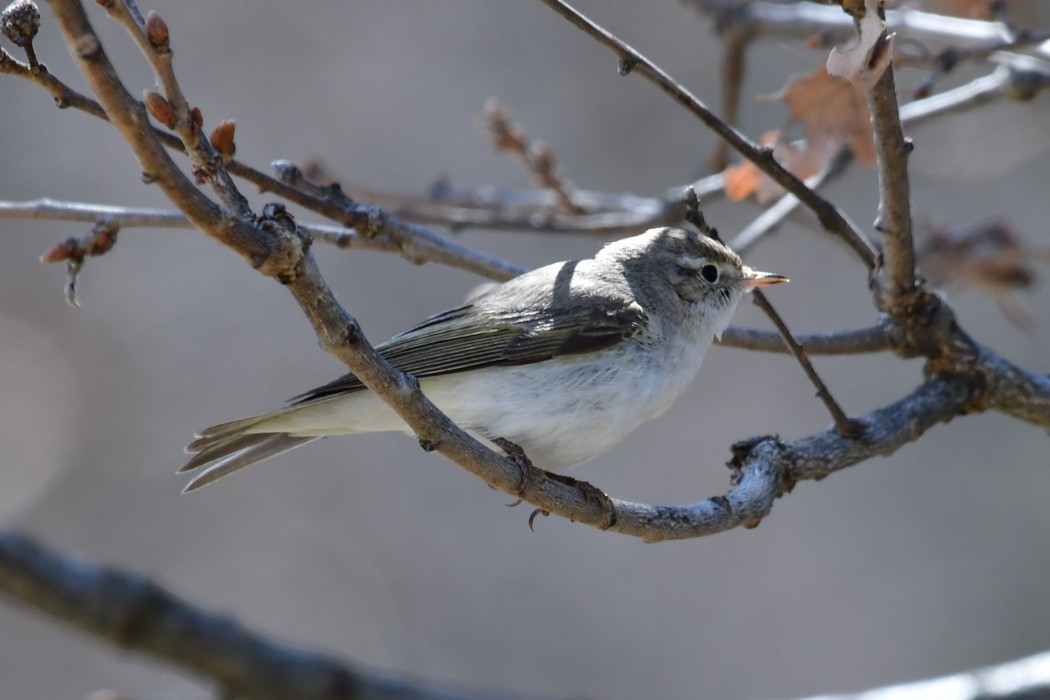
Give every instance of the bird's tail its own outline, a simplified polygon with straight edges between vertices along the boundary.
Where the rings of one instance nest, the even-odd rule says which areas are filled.
[[[298,436],[283,432],[266,432],[262,424],[275,418],[275,412],[218,424],[201,430],[193,441],[186,446],[185,451],[193,456],[177,470],[181,473],[215,462],[194,477],[184,489],[184,493],[196,490],[234,471],[277,455],[319,438],[314,436]]]

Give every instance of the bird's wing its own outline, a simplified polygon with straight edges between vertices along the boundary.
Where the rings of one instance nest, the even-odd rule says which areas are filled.
[[[635,301],[626,298],[587,303],[571,310],[554,313],[548,308],[521,310],[493,310],[482,304],[470,304],[438,314],[376,348],[379,353],[397,369],[421,378],[492,366],[526,364],[566,355],[590,353],[612,346],[639,333],[646,325],[646,313]],[[334,395],[362,389],[363,385],[355,375],[350,373],[292,399],[294,404],[308,403]]]

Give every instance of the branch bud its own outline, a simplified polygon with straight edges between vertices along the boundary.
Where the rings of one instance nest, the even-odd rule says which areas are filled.
[[[156,120],[170,129],[175,126],[175,113],[173,108],[169,101],[157,92],[150,90],[144,91],[144,101],[148,111]]]
[[[169,31],[167,25],[157,13],[153,11],[149,11],[145,21],[145,31],[151,45],[155,48],[169,48]]]
[[[235,120],[223,120],[212,132],[210,138],[212,144],[223,158],[224,162],[228,162],[233,156],[236,149],[234,141],[235,129]]]
[[[80,243],[77,238],[71,237],[53,245],[40,258],[40,262],[49,264],[73,259],[76,255],[80,248]]]
[[[0,13],[0,31],[17,46],[24,47],[30,44],[39,30],[41,19],[39,11],[35,3],[30,0],[15,0]]]
[[[203,116],[201,111],[199,107],[196,106],[191,109],[190,114],[191,119],[198,128],[202,128],[203,124]]]

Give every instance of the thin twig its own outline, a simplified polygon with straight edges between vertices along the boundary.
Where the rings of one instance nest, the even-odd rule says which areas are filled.
[[[574,202],[590,213],[574,214],[560,211],[556,195],[546,190],[485,186],[461,192],[447,192],[441,187],[435,195],[426,197],[375,192],[350,185],[344,185],[345,191],[358,200],[374,203],[393,216],[416,223],[448,226],[455,230],[480,228],[498,231],[550,233],[556,234],[576,232],[613,236],[632,235],[652,227],[670,225],[680,222],[683,209],[682,196],[685,186],[677,186],[656,197],[599,192],[579,189],[573,191]],[[695,185],[709,198],[720,196],[725,178],[718,174],[697,181]]]
[[[277,161],[273,165],[280,181],[297,193],[294,201],[301,204],[309,200],[311,209],[356,230],[358,234],[366,238],[385,236],[396,242],[406,257],[431,260],[448,264],[455,262],[458,266],[494,279],[505,280],[518,275],[525,271],[521,267],[444,239],[420,226],[401,221],[376,206],[355,201],[344,193],[338,185],[321,186],[309,181],[298,167],[287,161]]]
[[[807,376],[816,388],[816,396],[824,403],[832,417],[839,433],[844,437],[854,439],[861,435],[861,428],[859,424],[848,417],[835,400],[828,389],[811,364],[804,349],[793,337],[789,329],[761,291],[757,288],[753,293],[753,301],[758,306],[768,315],[780,333],[791,355],[799,362]]]
[[[123,228],[172,228],[187,229],[195,227],[183,213],[177,210],[118,206],[54,200],[48,197],[24,202],[0,201],[0,219],[99,222],[111,224]],[[300,224],[300,228],[317,240],[332,244],[338,247],[388,252],[402,252],[396,241],[384,236],[378,236],[370,239],[339,226],[319,224]],[[431,262],[429,258],[422,257],[411,259],[416,263]],[[449,266],[460,266],[460,261],[448,261]]]
[[[838,405],[823,382],[813,368],[800,344],[792,337],[791,332],[760,289],[753,289],[753,300],[771,319],[780,335],[789,353],[799,362],[807,376],[817,389],[817,395],[826,405],[842,435],[846,437],[857,437],[858,429],[850,420]],[[717,231],[708,224],[699,206],[699,200],[694,193],[688,193],[687,198],[687,212],[684,218],[702,233],[720,241]]]
[[[795,195],[816,214],[822,226],[845,241],[870,270],[878,265],[878,253],[873,245],[860,230],[833,204],[817,194],[775,160],[770,149],[761,147],[718,117],[696,97],[657,66],[627,44],[561,0],[540,0],[546,5],[597,41],[613,51],[619,58],[621,74],[638,72],[676,100],[680,104],[788,191]]]
[[[844,355],[879,352],[892,348],[892,343],[884,328],[879,325],[862,329],[824,333],[793,334],[794,339],[805,351],[808,355]],[[723,334],[718,343],[724,346],[766,352],[789,353],[790,349],[779,332],[734,327],[730,327]]]
[[[560,206],[569,213],[579,215],[587,213],[585,209],[577,204],[573,194],[574,188],[555,166],[555,160],[551,151],[544,146],[533,143],[521,128],[512,121],[507,111],[494,100],[490,100],[485,106],[485,123],[497,151],[511,154],[529,170],[538,185],[553,192]]]

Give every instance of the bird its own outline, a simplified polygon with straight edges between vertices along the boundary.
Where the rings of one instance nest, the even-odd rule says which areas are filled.
[[[459,426],[489,445],[516,445],[533,466],[557,473],[605,453],[643,423],[665,412],[696,376],[707,348],[722,334],[740,300],[755,288],[789,281],[785,276],[753,270],[722,242],[696,231],[666,226],[608,243],[592,258],[552,263],[506,281],[463,305],[432,316],[374,349],[394,367],[416,377],[424,394]],[[199,431],[184,450],[192,456],[178,471],[185,472],[209,465],[190,480],[183,491],[193,491],[235,471],[326,436],[383,431],[412,431],[392,409],[350,372],[329,383],[299,395],[279,410],[214,425]]]

